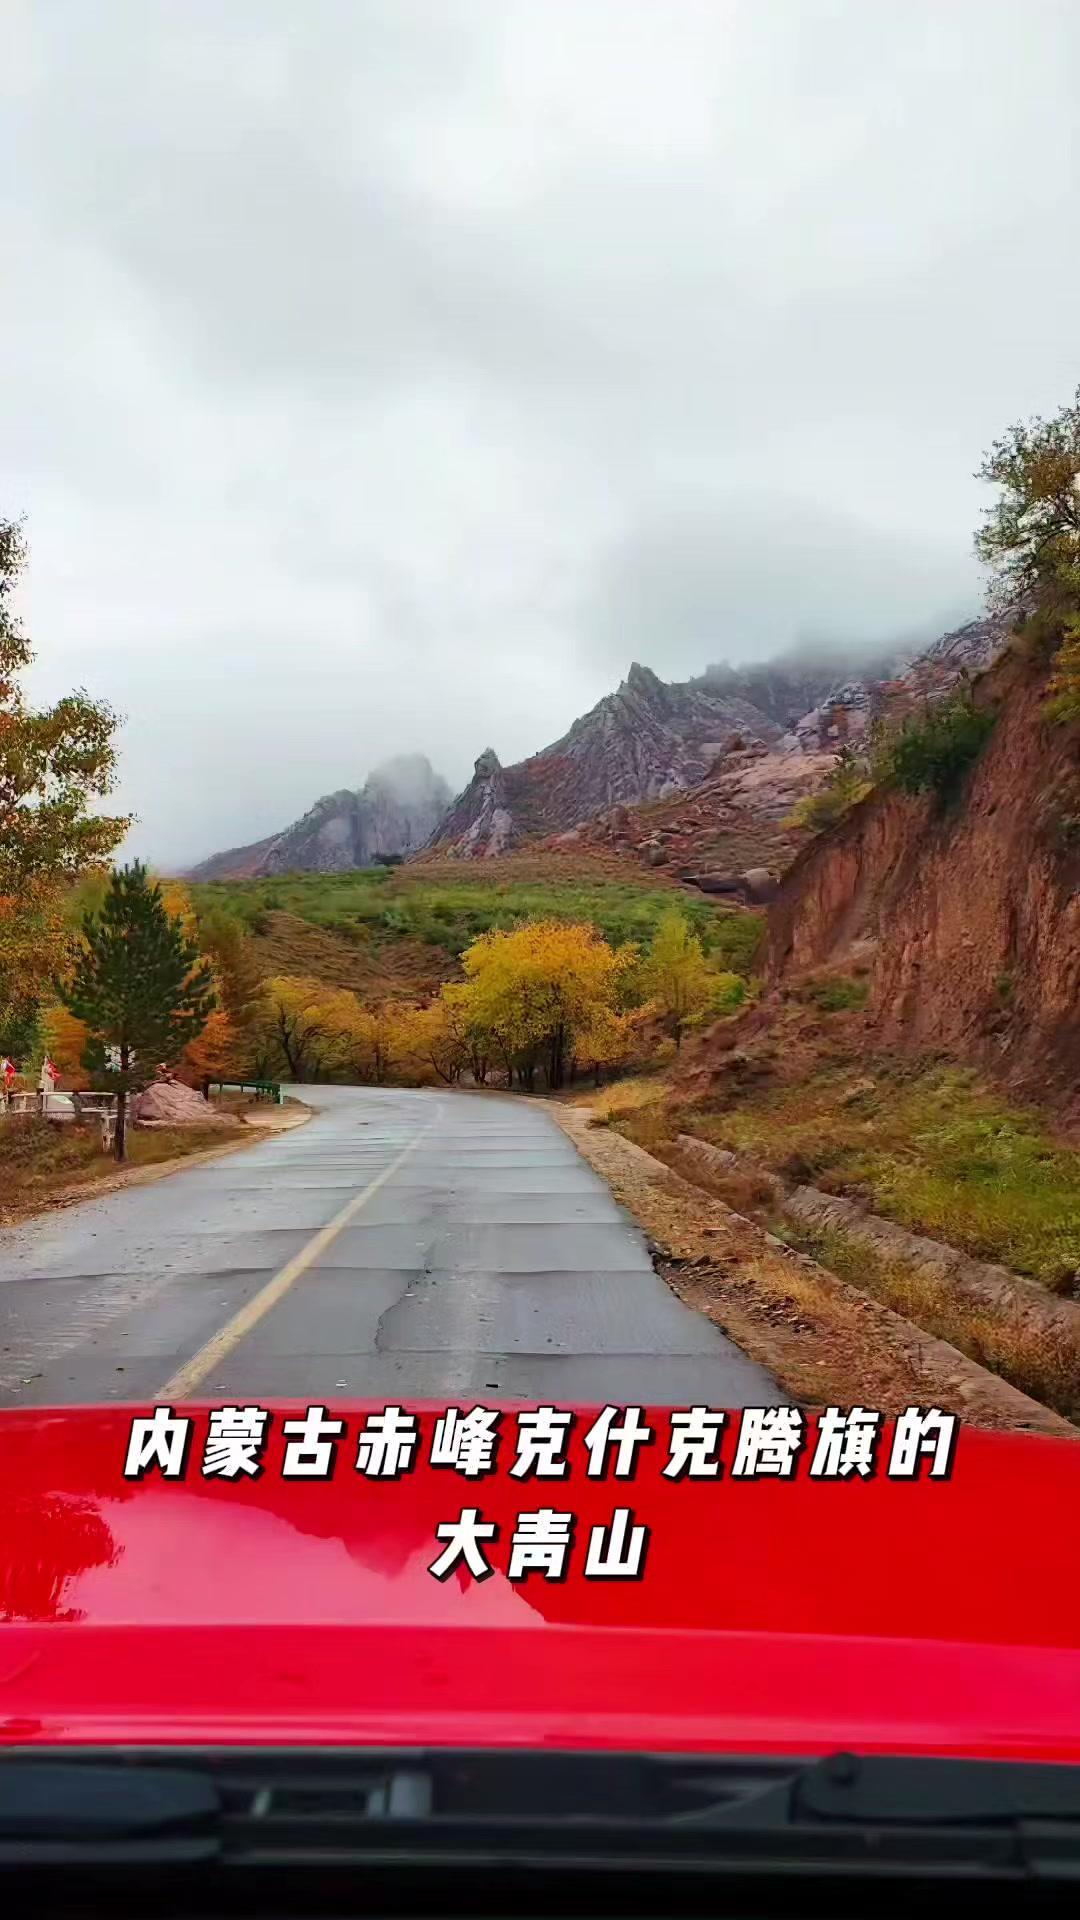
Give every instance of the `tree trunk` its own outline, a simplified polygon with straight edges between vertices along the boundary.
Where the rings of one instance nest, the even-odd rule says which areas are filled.
[[[122,1089],[118,1092],[117,1099],[116,1123],[114,1138],[114,1154],[117,1161],[122,1162],[126,1157],[126,1111],[127,1095],[126,1090]]]

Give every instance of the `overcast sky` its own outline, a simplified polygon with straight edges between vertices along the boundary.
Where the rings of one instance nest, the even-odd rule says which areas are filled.
[[[274,830],[390,753],[423,750],[456,787],[488,744],[507,762],[545,745],[641,658],[667,678],[768,655],[807,635],[871,638],[938,629],[980,609],[982,586],[970,549],[982,492],[971,476],[983,447],[1016,417],[1057,408],[1080,379],[1079,142],[1080,6],[1052,0],[792,0],[347,0],[4,0],[0,81],[0,225],[5,292],[0,307],[0,513],[26,515],[33,560],[23,608],[39,653],[38,693],[84,684],[124,712],[122,802],[140,816],[129,847],[169,866]]]

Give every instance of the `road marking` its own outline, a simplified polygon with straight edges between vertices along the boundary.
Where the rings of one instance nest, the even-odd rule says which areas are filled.
[[[419,1132],[385,1169],[358,1194],[325,1226],[187,1362],[168,1380],[155,1397],[159,1401],[187,1400],[207,1376],[262,1319],[335,1240],[372,1197],[393,1175],[431,1129],[432,1122]]]

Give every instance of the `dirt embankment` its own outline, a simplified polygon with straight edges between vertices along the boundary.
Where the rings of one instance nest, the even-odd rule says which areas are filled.
[[[868,1038],[876,1045],[953,1053],[1024,1097],[1054,1104],[1070,1122],[1080,1122],[1080,740],[1076,730],[1051,725],[1044,714],[1046,670],[1010,654],[976,684],[975,698],[999,706],[998,724],[958,799],[950,807],[896,793],[872,795],[835,828],[804,849],[782,881],[770,913],[766,974],[775,983],[858,956],[869,968]]]

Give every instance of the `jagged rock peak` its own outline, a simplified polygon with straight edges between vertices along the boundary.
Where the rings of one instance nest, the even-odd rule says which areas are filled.
[[[401,858],[420,848],[445,812],[451,798],[450,789],[423,754],[405,754],[387,760],[373,770],[360,790],[340,789],[318,799],[306,814],[283,832],[248,848],[235,849],[213,858],[194,871],[194,878],[224,877],[231,874],[259,877],[295,871],[344,871],[370,866],[387,856]]]
[[[641,696],[648,697],[664,692],[664,684],[653,670],[635,661],[631,666],[620,691],[625,690]]]
[[[493,748],[487,747],[477,757],[474,764],[474,778],[479,779],[489,778],[502,771],[501,763],[497,754]]]

